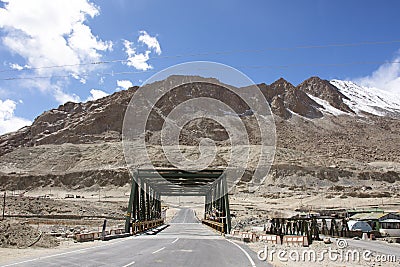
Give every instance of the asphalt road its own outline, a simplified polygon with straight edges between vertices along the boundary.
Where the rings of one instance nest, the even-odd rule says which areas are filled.
[[[365,250],[369,250],[375,252],[380,255],[392,255],[397,257],[399,264],[400,262],[400,245],[396,244],[389,244],[382,242],[379,241],[361,240],[346,239],[347,243],[352,247],[360,248]]]
[[[14,262],[4,266],[116,266],[120,267],[137,266],[186,266],[194,267],[197,266],[248,266],[252,267],[257,266],[270,266],[265,262],[258,261],[256,254],[243,244],[233,242],[222,237],[206,226],[202,225],[196,218],[192,209],[181,209],[173,219],[169,227],[156,235],[143,235],[102,242],[101,245],[35,258],[19,262]]]

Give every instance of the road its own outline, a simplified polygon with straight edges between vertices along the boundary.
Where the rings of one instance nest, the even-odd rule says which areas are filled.
[[[199,223],[192,209],[182,208],[173,219],[169,227],[156,235],[143,235],[102,242],[101,245],[75,250],[65,252],[8,264],[2,266],[107,266],[116,266],[120,267],[137,266],[188,266],[192,267],[199,266],[270,266],[265,262],[260,262],[257,258],[256,254],[250,250],[247,246],[227,240],[219,235],[211,229]]]
[[[359,248],[366,250],[369,250],[381,255],[395,255],[400,263],[400,245],[396,244],[390,244],[384,243],[380,241],[360,240],[346,239],[347,242],[349,246]]]

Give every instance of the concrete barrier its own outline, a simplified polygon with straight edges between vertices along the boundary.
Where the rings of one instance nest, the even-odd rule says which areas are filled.
[[[76,233],[74,237],[76,241],[80,242],[84,242],[98,240],[102,239],[102,232],[89,232],[87,233],[83,233],[77,234]],[[105,236],[109,236],[120,235],[124,233],[124,229],[120,228],[116,229],[113,229],[105,231]]]
[[[85,233],[77,234],[76,233],[75,238],[78,242],[82,242],[93,241],[95,240],[95,233],[93,232],[89,232],[91,233]]]
[[[240,231],[235,229],[232,229],[231,231],[231,235],[234,236],[236,236],[240,234]]]
[[[257,241],[257,234],[252,232],[241,232],[240,234],[244,241],[253,242]]]
[[[285,244],[291,246],[308,246],[308,240],[306,236],[293,236],[287,235],[283,237],[283,244]]]
[[[275,235],[261,234],[260,233],[259,240],[259,241],[266,242],[264,243],[277,244],[281,244],[281,241],[280,236]]]

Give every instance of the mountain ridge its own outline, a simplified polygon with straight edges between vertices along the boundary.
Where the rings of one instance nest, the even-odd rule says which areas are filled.
[[[3,155],[19,147],[28,147],[46,144],[78,143],[89,143],[113,141],[121,141],[123,117],[130,99],[139,87],[135,86],[128,89],[97,100],[83,103],[76,103],[68,102],[55,109],[44,112],[35,119],[32,125],[23,128],[15,132],[0,136],[0,155]],[[383,95],[375,95],[366,89],[353,83],[339,80],[328,81],[317,77],[312,77],[295,86],[282,78],[268,85],[264,83],[257,85],[265,97],[275,117],[280,119],[289,120],[294,116],[299,116],[308,119],[318,119],[328,116],[346,115],[351,116],[386,116],[398,119],[400,114],[400,100],[385,99]],[[222,101],[230,102],[234,106],[241,106],[240,102],[231,95],[217,93]],[[175,76],[168,77],[165,82],[177,84],[189,81],[186,76]],[[205,82],[213,83],[216,79],[204,78]],[[161,85],[163,81],[158,81],[157,83]],[[164,105],[168,105],[168,101]]]
[[[365,183],[383,188],[394,183],[400,179],[400,120],[395,116],[397,107],[395,99],[386,99],[383,93],[358,92],[355,85],[346,81],[336,82],[313,78],[296,87],[282,78],[271,84],[258,84],[274,114],[276,133],[276,154],[267,183],[289,186],[296,184],[327,186],[339,185],[353,185]],[[121,134],[124,115],[127,106],[138,87],[131,88],[97,100],[84,103],[67,103],[51,110],[45,112],[36,118],[33,124],[16,132],[0,136],[0,184],[7,189],[29,189],[48,186],[71,188],[90,188],[94,186],[120,186],[130,182],[130,177],[125,163]],[[259,145],[256,120],[245,104],[231,93],[219,92],[211,79],[205,79],[204,88],[208,88],[207,92],[185,85],[180,87],[183,93],[174,90],[162,101],[157,104],[158,111],[167,114],[180,101],[185,101],[189,97],[212,96],[234,106],[235,111],[245,125],[251,145]],[[183,149],[191,156],[197,156],[199,140],[204,137],[212,139],[223,153],[217,157],[212,166],[224,166],[229,158],[229,135],[217,122],[199,119],[188,123],[179,140],[183,145]],[[160,148],[160,119],[155,113],[146,135],[150,155],[155,165],[161,167],[171,167]],[[180,85],[180,77],[173,77],[173,80],[158,81],[161,87],[165,81]],[[248,182],[252,179],[247,175],[243,182]],[[355,112],[346,112],[347,108],[342,102]],[[374,105],[382,109],[373,109]],[[378,162],[384,162],[386,167]]]

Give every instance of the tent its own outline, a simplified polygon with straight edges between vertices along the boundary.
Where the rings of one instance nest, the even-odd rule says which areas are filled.
[[[372,231],[372,229],[370,225],[367,222],[363,221],[359,221],[351,220],[347,222],[349,230],[352,231],[360,230],[360,231],[364,232],[368,232]]]

